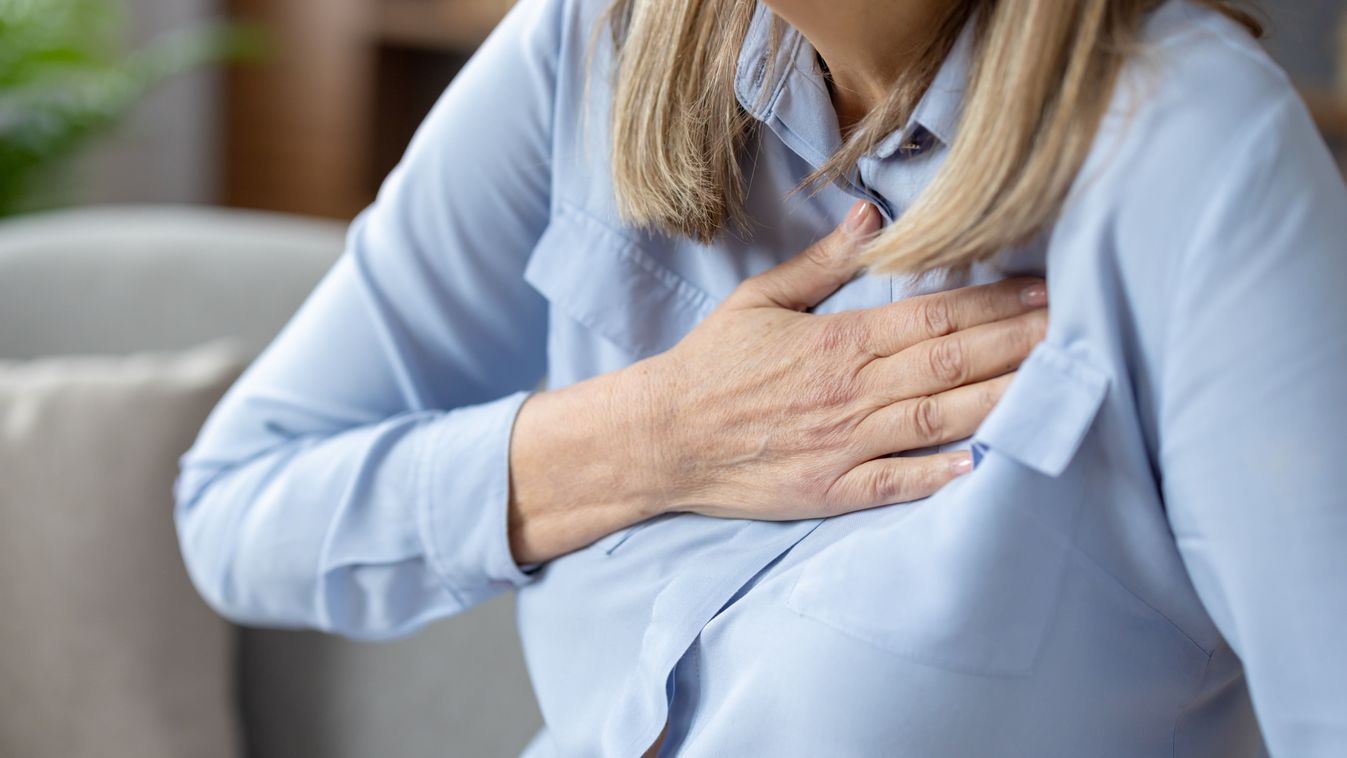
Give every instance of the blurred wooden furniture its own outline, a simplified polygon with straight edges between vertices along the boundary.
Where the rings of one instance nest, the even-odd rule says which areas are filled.
[[[1347,140],[1347,102],[1334,91],[1321,89],[1304,89],[1302,94],[1316,122],[1326,138],[1336,141]]]
[[[235,206],[348,219],[372,200],[381,180],[397,161],[413,131],[444,87],[511,5],[512,0],[227,0],[228,12],[267,31],[270,51],[263,62],[236,67],[227,77],[224,158],[225,203]]]
[[[1301,93],[1316,123],[1331,147],[1336,151],[1340,166],[1347,175],[1347,99],[1333,89],[1303,88]]]

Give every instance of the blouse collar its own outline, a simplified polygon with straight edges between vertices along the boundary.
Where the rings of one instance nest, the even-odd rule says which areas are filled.
[[[769,125],[794,151],[819,166],[841,145],[836,116],[814,47],[799,31],[781,22],[780,40],[774,58],[769,54],[774,14],[760,2],[757,6],[739,56],[735,85],[737,100],[752,117]],[[969,20],[906,124],[880,142],[873,153],[879,159],[887,158],[912,141],[922,128],[946,146],[951,145],[957,133],[970,67],[975,22]]]

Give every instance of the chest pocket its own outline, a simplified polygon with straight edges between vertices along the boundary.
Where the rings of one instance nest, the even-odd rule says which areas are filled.
[[[897,507],[894,518],[842,538],[813,556],[804,566],[785,602],[799,614],[823,623],[855,639],[921,663],[965,673],[1009,677],[1030,675],[1058,605],[1077,510],[1086,493],[1088,435],[1107,391],[1107,374],[1057,347],[1043,342],[1027,358],[1003,398],[972,438],[980,454],[975,470],[921,503]]]
[[[526,281],[549,300],[555,314],[571,319],[619,348],[634,361],[670,349],[714,308],[716,302],[710,295],[669,268],[628,237],[575,206],[561,204],[535,248],[523,274]]]

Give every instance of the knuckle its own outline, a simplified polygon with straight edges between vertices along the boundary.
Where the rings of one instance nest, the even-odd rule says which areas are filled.
[[[817,494],[822,496],[825,501],[829,501],[840,498],[842,494],[840,490],[843,484],[843,480],[837,478],[835,474],[827,468],[821,465],[803,466],[795,473],[797,483],[800,491],[813,495]]]
[[[913,498],[925,496],[935,492],[946,482],[949,468],[943,456],[933,456],[928,458],[921,467],[921,471],[913,485],[913,491],[909,492],[909,496]]]
[[[924,459],[908,459],[902,463],[883,467],[877,477],[878,481],[874,495],[883,503],[905,503],[922,497],[933,491],[937,485],[933,481],[932,467],[928,465]]]
[[[819,319],[819,327],[816,337],[815,347],[819,350],[831,353],[840,350],[847,350],[854,349],[863,343],[864,337],[864,325],[862,321],[847,314],[837,314],[833,317]]]
[[[960,386],[966,382],[968,375],[963,346],[958,339],[949,338],[939,340],[933,344],[928,354],[931,371],[934,377],[950,386]]]
[[[910,406],[910,423],[920,440],[927,442],[938,440],[942,432],[944,423],[939,401],[932,397],[927,396],[914,400]]]
[[[943,297],[936,296],[921,301],[917,308],[916,316],[918,324],[929,335],[934,337],[947,335],[953,331],[953,321],[949,301]]]
[[[907,478],[902,470],[896,465],[878,466],[870,481],[871,497],[875,502],[882,502],[899,498],[904,495],[907,484]]]

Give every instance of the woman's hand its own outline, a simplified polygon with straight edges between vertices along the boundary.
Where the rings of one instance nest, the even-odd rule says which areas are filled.
[[[540,562],[588,544],[619,529],[671,510],[770,521],[826,516],[925,497],[972,466],[967,453],[888,457],[969,436],[1000,398],[1014,370],[1045,333],[1046,285],[1039,279],[1020,279],[913,298],[872,309],[827,315],[804,313],[858,274],[857,251],[880,224],[871,205],[859,202],[839,229],[794,258],[741,284],[719,307],[670,351],[570,387],[535,394],[521,407],[511,439],[510,541],[517,562]]]
[[[914,298],[871,309],[824,315],[803,314],[852,278],[858,271],[855,255],[861,243],[879,227],[874,207],[859,202],[842,226],[797,257],[746,281],[673,349],[632,370],[649,383],[645,397],[663,409],[650,433],[651,468],[662,473],[664,509],[727,517],[780,520],[820,517],[925,497],[972,467],[968,452],[902,457],[885,457],[969,437],[999,399],[1016,369],[1046,330],[1046,288],[1040,279],[1019,279]]]

